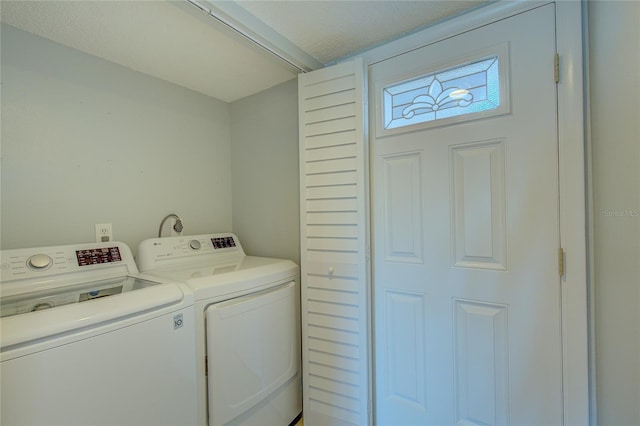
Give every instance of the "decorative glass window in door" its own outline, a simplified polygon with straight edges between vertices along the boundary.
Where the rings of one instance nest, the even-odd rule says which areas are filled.
[[[500,55],[495,55],[478,61],[448,68],[413,79],[392,85],[383,88],[383,107],[384,129],[389,130],[405,126],[473,114],[469,119],[476,118],[477,113],[499,109],[496,113],[500,113],[505,108],[500,108],[501,99],[500,80]]]

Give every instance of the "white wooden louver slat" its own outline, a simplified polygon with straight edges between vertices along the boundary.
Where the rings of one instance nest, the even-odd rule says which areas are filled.
[[[324,135],[341,132],[345,132],[353,130],[357,124],[354,116],[346,116],[348,117],[337,118],[326,121],[314,122],[305,124],[306,137],[310,137]]]
[[[356,197],[356,192],[357,188],[355,184],[345,184],[347,185],[333,186],[329,186],[311,187],[307,188],[306,197],[307,200],[325,199],[333,197],[338,198],[352,198]]]
[[[353,198],[336,198],[332,199],[308,200],[307,203],[307,211],[311,212],[316,211],[330,211],[334,212],[345,211],[357,211],[357,199]]]
[[[319,135],[306,137],[306,145],[307,149],[319,148],[326,147],[336,146],[346,144],[355,143],[356,139],[356,130],[348,130],[340,132],[331,134]]]
[[[338,105],[320,109],[307,112],[305,116],[305,120],[307,124],[325,122],[332,120],[337,120],[355,116],[355,105],[351,102],[342,105]]]
[[[349,144],[332,147],[323,147],[307,151],[307,158],[309,162],[314,161],[319,161],[335,159],[342,158],[353,158],[357,155],[355,143],[351,143]]]
[[[306,183],[308,188],[325,186],[332,185],[342,185],[357,184],[357,173],[354,171],[346,171],[348,172],[331,173],[327,173],[315,175],[307,175],[302,178]]]
[[[324,301],[319,301],[309,300],[309,315],[317,313],[326,317],[335,317],[344,319],[347,321],[352,320],[359,321],[359,316],[357,310],[357,306],[352,306],[341,304],[328,303]],[[320,353],[327,353],[325,352],[315,352],[316,355]],[[311,351],[310,356],[311,357],[315,354]],[[347,359],[343,357],[342,360]]]
[[[369,410],[370,399],[367,271],[366,168],[363,109],[364,67],[360,59],[299,76],[301,250],[303,355],[303,405],[305,425],[312,426],[351,425],[370,425]]]
[[[357,398],[357,393],[359,389],[357,386],[354,386],[347,383],[342,383],[336,384],[336,382],[320,378],[318,378],[315,384],[316,384],[317,388],[323,390],[332,389],[336,389],[339,394],[349,397],[353,398]]]
[[[358,166],[356,158],[340,158],[338,159],[331,159],[322,161],[314,162],[307,162],[307,173],[311,174],[330,173],[352,171],[357,170]]]
[[[346,238],[353,238],[357,237],[357,232],[358,230],[356,225],[329,225],[321,226],[307,225],[307,237]]]
[[[315,73],[303,74],[311,77],[307,80],[309,83],[306,87],[306,99],[312,99],[336,94],[345,91],[353,91],[359,89],[355,86],[357,85],[356,76],[354,73],[345,75],[339,75],[328,73],[326,73],[326,78],[323,76],[326,72],[321,72],[312,77],[311,75]],[[307,111],[313,108],[313,102],[309,107],[305,106],[304,110]],[[339,69],[340,65],[332,68],[340,73]],[[321,71],[328,71],[327,67]],[[319,79],[313,80],[319,76]]]

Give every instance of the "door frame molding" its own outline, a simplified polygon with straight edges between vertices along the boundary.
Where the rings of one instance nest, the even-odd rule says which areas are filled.
[[[554,2],[556,9],[556,48],[560,58],[559,79],[557,86],[558,112],[560,223],[560,242],[564,251],[565,273],[561,280],[562,294],[563,407],[564,425],[590,424],[590,379],[589,356],[592,339],[588,327],[588,261],[587,240],[584,112],[583,5],[583,1],[519,1],[515,2],[499,1],[446,21],[354,56],[363,58],[366,67],[376,63],[457,35],[471,30]],[[367,111],[363,117],[368,117],[368,94],[365,105]],[[369,123],[365,123],[365,132],[369,134]],[[369,85],[365,81],[365,93]]]

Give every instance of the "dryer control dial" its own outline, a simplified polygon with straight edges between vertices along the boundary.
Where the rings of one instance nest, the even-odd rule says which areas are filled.
[[[28,258],[26,263],[29,268],[35,270],[44,270],[48,268],[52,265],[53,261],[48,255],[42,254],[37,254]]]
[[[194,250],[199,250],[201,247],[201,245],[200,241],[196,240],[191,240],[189,243],[190,248]]]

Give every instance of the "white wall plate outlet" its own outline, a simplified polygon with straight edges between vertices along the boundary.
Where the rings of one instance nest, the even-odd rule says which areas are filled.
[[[95,228],[96,242],[103,242],[112,241],[113,237],[112,224],[110,223],[106,223],[104,224],[95,224]]]

